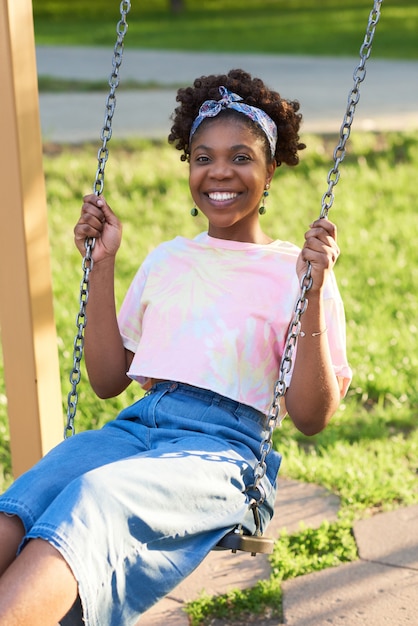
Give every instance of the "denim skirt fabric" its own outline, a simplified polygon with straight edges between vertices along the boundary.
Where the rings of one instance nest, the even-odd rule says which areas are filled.
[[[253,468],[260,454],[264,416],[256,410],[211,392],[179,383],[166,382],[156,384],[144,398],[121,412],[117,418],[99,430],[80,433],[59,444],[28,472],[19,478],[0,498],[0,510],[21,517],[27,533],[21,547],[31,538],[41,538],[48,541],[63,555],[78,582],[79,600],[61,622],[62,626],[134,626],[144,612],[170,591],[194,570],[224,534],[241,522],[252,533],[253,521],[245,489],[253,484]],[[267,472],[261,483],[266,496],[260,512],[263,529],[272,517],[280,455],[273,450],[267,456]]]

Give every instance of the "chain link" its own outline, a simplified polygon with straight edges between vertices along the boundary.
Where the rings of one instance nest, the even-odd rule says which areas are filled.
[[[81,379],[81,364],[84,348],[84,333],[87,322],[86,307],[88,302],[90,273],[93,268],[93,261],[92,254],[95,244],[95,238],[87,238],[85,242],[86,251],[82,263],[83,276],[80,285],[79,311],[76,320],[77,332],[73,346],[73,366],[69,378],[71,389],[67,397],[67,421],[64,430],[64,439],[75,434],[74,420],[76,415],[78,400],[78,392],[77,387]],[[94,193],[98,196],[103,192],[104,186],[105,169],[109,154],[107,144],[112,135],[112,122],[116,104],[116,90],[119,84],[119,72],[123,57],[124,40],[128,27],[127,18],[131,5],[130,0],[123,0],[120,4],[120,19],[116,27],[117,39],[114,47],[112,63],[113,69],[108,82],[110,90],[106,100],[106,108],[104,124],[101,131],[100,137],[102,144],[98,151],[98,166],[93,187]]]
[[[281,420],[280,415],[281,400],[285,395],[287,389],[286,378],[292,367],[293,357],[301,326],[301,318],[308,305],[307,294],[312,285],[311,266],[308,262],[307,270],[300,283],[301,291],[295,307],[294,316],[288,332],[279,372],[279,378],[276,382],[271,406],[266,417],[265,432],[260,448],[260,457],[254,469],[254,482],[246,491],[259,493],[256,506],[260,506],[264,500],[264,496],[261,486],[261,482],[267,471],[266,459],[273,446],[273,432]],[[369,16],[365,38],[360,50],[360,61],[354,72],[354,83],[349,93],[347,106],[342,125],[340,129],[339,142],[333,153],[334,165],[330,170],[327,177],[328,188],[322,198],[320,218],[326,218],[334,200],[334,188],[340,177],[339,167],[346,154],[346,144],[350,134],[356,108],[360,98],[359,85],[366,77],[366,62],[370,55],[376,27],[379,20],[382,0],[374,0],[374,4]],[[250,504],[250,508],[254,508],[254,499]],[[258,527],[255,534],[259,534]]]

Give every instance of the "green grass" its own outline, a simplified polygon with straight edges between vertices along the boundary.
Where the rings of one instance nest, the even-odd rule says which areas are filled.
[[[154,0],[148,3],[134,0],[128,18],[129,24],[126,45],[132,48],[264,53],[279,54],[306,54],[340,56],[345,55],[356,56],[363,40],[369,14],[373,5],[372,0],[320,0],[245,0],[244,5],[242,0],[185,0],[186,10],[178,15],[170,15],[167,0]],[[33,0],[36,38],[37,44],[76,45],[113,45],[119,8],[119,0],[73,0],[70,4],[57,0]],[[375,58],[392,58],[417,59],[418,4],[413,0],[384,0],[382,7],[382,17],[378,27],[373,52]]]
[[[338,522],[281,538],[272,557],[273,576],[252,589],[213,599],[202,598],[188,607],[195,626],[216,615],[254,614],[259,608],[266,614],[279,615],[281,604],[280,580],[322,567],[327,567],[356,558],[351,528],[355,520],[376,512],[418,502],[418,440],[417,411],[418,348],[417,341],[418,228],[414,182],[418,165],[418,133],[358,134],[353,132],[330,217],[337,223],[342,254],[335,269],[346,308],[348,355],[354,371],[353,384],[338,413],[324,432],[312,438],[303,437],[287,419],[274,436],[274,446],[284,454],[282,475],[323,485],[342,498]],[[206,227],[201,218],[191,219],[186,165],[180,162],[178,151],[159,143],[143,141],[112,142],[106,176],[106,197],[124,223],[124,241],[118,257],[117,297],[119,304],[138,265],[153,246],[180,233],[190,237]],[[67,394],[82,262],[73,244],[72,230],[79,213],[81,196],[91,189],[96,169],[97,145],[70,147],[46,146],[44,162],[47,185],[55,309],[62,380],[63,405]],[[304,136],[308,146],[297,169],[280,168],[270,192],[267,214],[263,218],[266,230],[273,236],[301,243],[306,226],[318,215],[335,139]],[[133,386],[116,400],[100,401],[93,395],[83,374],[77,430],[98,427],[140,394]],[[11,480],[4,382],[0,363],[0,492]]]

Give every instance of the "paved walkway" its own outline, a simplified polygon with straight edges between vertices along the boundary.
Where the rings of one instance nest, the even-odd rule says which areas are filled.
[[[418,505],[380,514],[355,524],[354,531],[360,557],[358,561],[294,579],[284,583],[283,587],[285,623],[291,626],[323,626],[327,625],[364,626],[412,626],[418,623]]]
[[[156,82],[167,87],[163,89],[118,92],[114,122],[114,136],[120,138],[132,136],[167,137],[170,127],[170,116],[175,106],[175,87],[188,84],[200,75],[227,71],[232,68],[240,67],[265,80],[267,84],[281,93],[283,97],[299,100],[304,118],[303,130],[307,132],[338,132],[346,109],[349,90],[353,84],[353,73],[359,61],[355,58],[323,58],[238,54],[220,54],[146,51],[126,49],[121,71],[121,79],[134,79],[143,83]],[[400,130],[418,127],[418,61],[383,61],[370,58],[367,70],[367,78],[360,88],[361,98],[356,115],[355,128],[361,130]],[[43,94],[40,98],[41,120],[44,139],[59,142],[78,142],[98,139],[105,113],[105,95],[98,93]],[[103,80],[105,87],[111,70],[112,50],[100,48],[37,47],[38,75],[87,80]]]
[[[408,626],[417,623],[418,589],[418,505],[364,519],[355,525],[354,531],[359,553],[359,561],[284,582],[284,623],[290,626]],[[175,86],[186,84],[201,74],[226,71],[233,67],[241,67],[262,78],[285,97],[300,99],[304,116],[304,130],[308,132],[339,132],[357,59],[257,56],[238,54],[192,54],[126,50],[121,76],[143,82],[156,81],[167,88],[150,91],[120,92],[114,122],[114,136],[121,138],[132,136],[166,137],[170,128],[169,116],[175,105]],[[361,97],[354,126],[358,130],[393,130],[418,129],[418,61],[376,61],[370,59],[366,83],[361,85]],[[188,619],[183,610],[184,603],[205,591],[210,594],[222,593],[234,587],[245,588],[268,576],[270,571],[267,556],[213,552],[183,584],[141,618],[141,626],[188,626]],[[44,141],[75,142],[98,139],[104,114],[104,94],[41,94],[40,104]],[[338,499],[320,487],[281,479],[275,517],[268,534],[276,537],[280,529],[297,530],[300,521],[315,528],[325,519],[334,520],[338,511]],[[112,51],[107,49],[51,48],[38,47],[38,74],[66,78],[105,80],[110,72]],[[257,620],[257,626],[279,626],[275,620]],[[212,626],[227,626],[222,620],[214,620]],[[238,622],[233,626],[249,626]]]

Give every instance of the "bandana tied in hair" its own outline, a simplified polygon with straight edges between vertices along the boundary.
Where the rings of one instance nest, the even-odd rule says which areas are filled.
[[[194,120],[190,133],[189,141],[191,142],[193,136],[204,119],[217,116],[221,111],[228,108],[233,109],[246,115],[262,129],[268,140],[272,157],[274,157],[276,148],[277,138],[277,127],[273,120],[262,109],[242,103],[243,98],[220,85],[219,91],[222,96],[220,100],[206,100],[200,107],[198,116]]]

